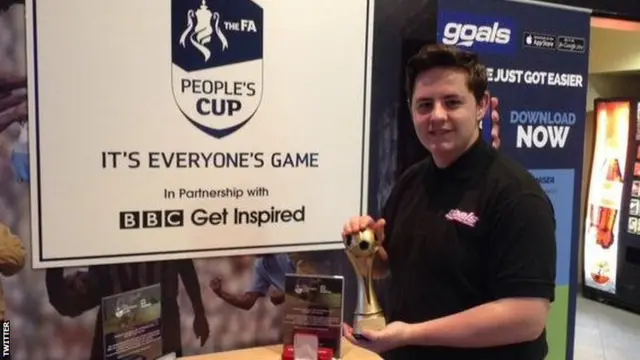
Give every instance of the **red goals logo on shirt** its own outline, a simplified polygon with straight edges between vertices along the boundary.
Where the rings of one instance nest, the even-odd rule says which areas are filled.
[[[456,221],[470,227],[474,227],[479,219],[473,212],[466,212],[456,209],[452,209],[446,214],[445,218],[449,220]]]

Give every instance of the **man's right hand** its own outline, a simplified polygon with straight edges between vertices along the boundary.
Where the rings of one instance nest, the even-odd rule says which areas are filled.
[[[368,228],[371,228],[375,233],[378,245],[382,244],[384,240],[384,228],[386,223],[384,219],[381,218],[376,221],[371,217],[367,215],[362,216],[356,216],[351,218],[343,227],[342,235],[344,239]]]
[[[379,247],[377,253],[378,261],[374,261],[373,276],[375,278],[383,278],[387,276],[388,272],[388,254],[382,246],[385,239],[384,232],[386,221],[382,218],[375,220],[371,217],[367,215],[362,216],[356,216],[351,218],[343,227],[342,236],[344,240],[353,235],[368,228],[373,230]]]

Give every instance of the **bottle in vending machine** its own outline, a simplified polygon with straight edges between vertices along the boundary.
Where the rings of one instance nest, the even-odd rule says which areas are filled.
[[[615,222],[618,215],[618,211],[617,209],[601,205],[598,205],[596,210],[594,205],[590,205],[590,212],[592,216],[591,224],[596,227],[596,243],[604,249],[608,249],[613,245],[615,238],[613,231]]]
[[[606,173],[605,180],[607,181],[620,182],[620,184],[623,180],[622,172],[620,168],[620,164],[618,160],[614,158],[606,158]]]

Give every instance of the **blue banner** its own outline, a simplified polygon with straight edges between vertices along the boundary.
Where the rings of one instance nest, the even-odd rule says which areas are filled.
[[[501,120],[501,151],[509,155],[529,169],[540,182],[553,202],[556,211],[558,254],[556,299],[547,329],[550,346],[549,360],[573,358],[573,339],[579,234],[581,185],[588,71],[588,50],[590,30],[590,13],[508,1],[486,0],[440,0],[438,4],[437,41],[476,51],[487,66],[490,93],[499,100],[498,112]],[[487,138],[487,119],[483,123],[483,137]]]

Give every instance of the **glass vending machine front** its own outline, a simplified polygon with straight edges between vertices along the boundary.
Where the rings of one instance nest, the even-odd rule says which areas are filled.
[[[629,120],[631,105],[628,101],[601,101],[596,103],[596,127],[595,142],[587,199],[587,208],[584,243],[584,284],[589,287],[604,291],[616,295],[616,278],[618,263],[618,239],[620,227],[620,216],[625,178],[625,172],[628,152]],[[627,224],[623,224],[623,229],[626,230]]]

